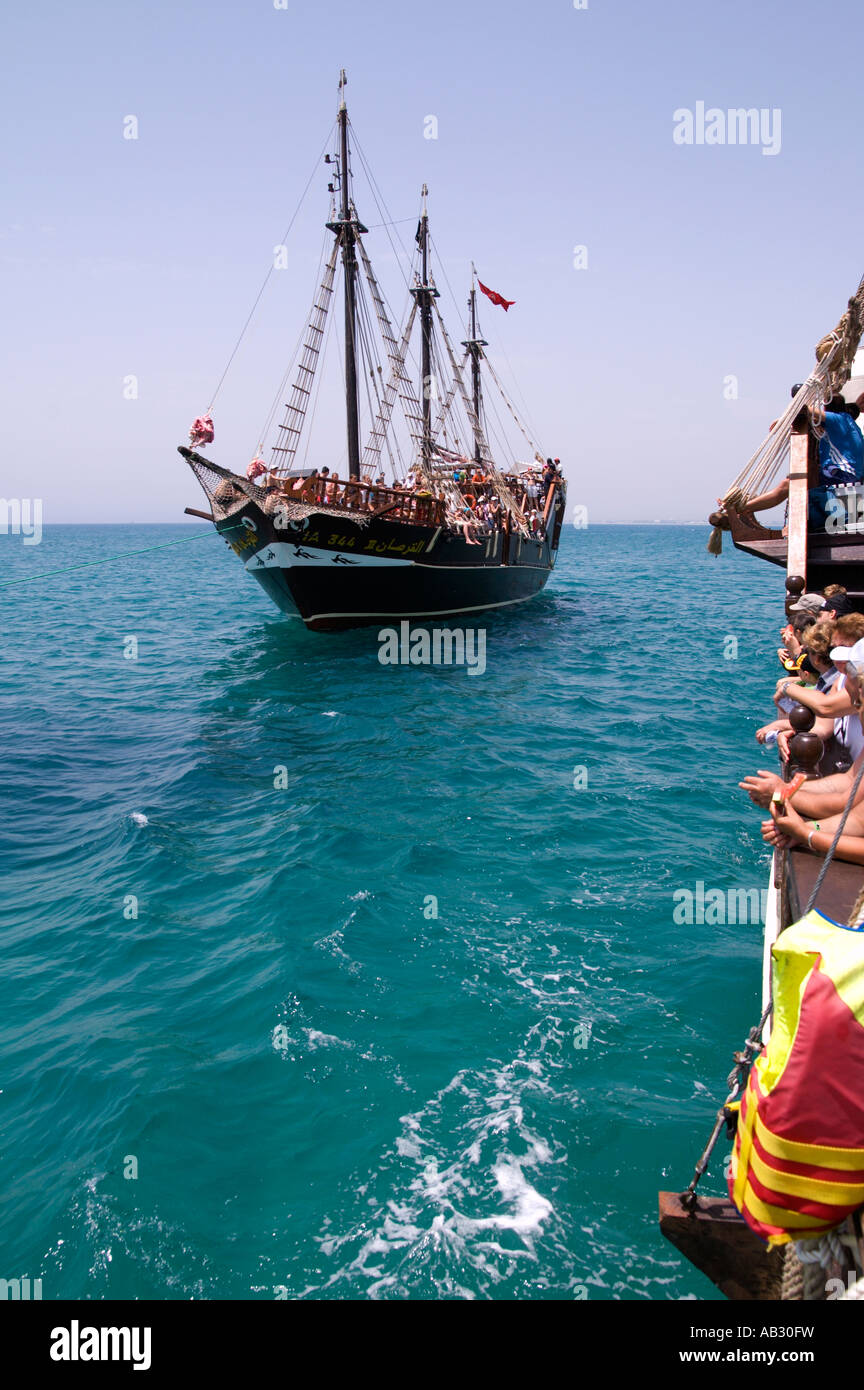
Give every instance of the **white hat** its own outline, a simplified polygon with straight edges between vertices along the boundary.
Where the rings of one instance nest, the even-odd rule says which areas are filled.
[[[864,639],[861,639],[851,646],[842,646],[832,649],[830,653],[830,657],[832,661],[852,661],[856,663],[864,665]]]

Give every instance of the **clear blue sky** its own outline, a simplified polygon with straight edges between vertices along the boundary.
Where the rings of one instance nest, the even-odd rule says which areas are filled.
[[[518,303],[508,314],[486,305],[483,328],[505,349],[545,448],[565,461],[571,501],[586,503],[591,520],[700,519],[739,469],[812,361],[812,344],[833,325],[864,268],[864,185],[859,172],[860,93],[857,78],[864,32],[860,0],[833,0],[816,8],[799,0],[589,0],[585,11],[568,0],[329,4],[240,0],[97,4],[17,6],[3,21],[2,366],[2,496],[43,497],[45,521],[177,520],[202,497],[176,451],[195,415],[205,408],[335,116],[338,69],[346,66],[351,120],[395,220],[416,217],[420,183],[428,181],[433,234],[460,299],[472,257],[485,281]],[[276,275],[216,404],[214,459],[242,469],[249,459],[307,310],[328,206],[323,165],[289,242],[291,265]],[[782,110],[782,148],[774,158],[755,147],[675,145],[672,112],[697,104]],[[388,289],[399,285],[383,231],[366,238]],[[316,437],[319,464],[344,447],[336,414]],[[588,270],[573,269],[575,244],[588,246]],[[726,376],[738,377],[739,400],[723,399]],[[122,138],[127,115],[138,118],[138,140]],[[122,396],[126,376],[138,377],[138,400]],[[438,140],[423,139],[427,115],[438,120]]]

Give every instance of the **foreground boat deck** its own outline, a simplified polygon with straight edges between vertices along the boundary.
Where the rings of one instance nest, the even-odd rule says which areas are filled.
[[[847,924],[862,885],[862,866],[834,859],[830,864],[815,905],[816,910],[842,925]],[[804,849],[797,848],[788,855],[786,875],[786,900],[783,925],[799,920],[804,911],[824,862],[824,857],[815,855]]]

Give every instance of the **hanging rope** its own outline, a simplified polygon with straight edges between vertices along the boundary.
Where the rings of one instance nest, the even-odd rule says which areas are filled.
[[[806,916],[813,908],[830,864],[833,858],[847,820],[854,804],[858,790],[864,777],[864,759],[857,773],[847,802],[839,822],[831,845],[821,867],[803,915]],[[856,907],[861,903],[861,897]]]
[[[735,1066],[727,1079],[727,1084],[730,1088],[728,1096],[719,1111],[708,1143],[695,1168],[693,1178],[681,1198],[682,1204],[693,1210],[697,1201],[697,1187],[708,1166],[712,1154],[722,1132],[729,1122],[727,1107],[737,1100],[746,1083],[753,1060],[762,1047],[762,1034],[773,1007],[770,1002],[765,1009],[758,1024],[750,1030],[742,1051],[734,1054]]]

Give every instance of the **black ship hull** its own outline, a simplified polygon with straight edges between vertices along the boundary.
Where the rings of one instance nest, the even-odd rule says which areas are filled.
[[[301,521],[281,526],[253,500],[216,523],[217,529],[267,594],[282,611],[300,617],[310,630],[332,631],[408,619],[426,620],[470,615],[511,607],[527,600],[542,590],[554,565],[563,509],[563,497],[550,536],[541,540],[497,530],[472,545],[459,533],[440,527],[313,511]]]

